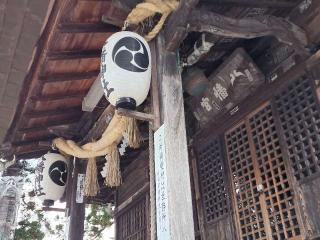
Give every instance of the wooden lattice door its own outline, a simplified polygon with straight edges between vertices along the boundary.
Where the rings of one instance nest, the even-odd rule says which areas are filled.
[[[143,195],[130,204],[130,205],[117,214],[116,219],[116,239],[121,240],[148,240],[149,238],[149,195],[144,193]]]
[[[225,139],[227,154],[233,186],[234,204],[236,212],[239,231],[242,240],[249,240],[257,239],[268,240],[302,239],[300,224],[298,220],[296,205],[290,180],[280,144],[271,106],[268,102],[249,115],[235,126],[227,131],[225,135]]]

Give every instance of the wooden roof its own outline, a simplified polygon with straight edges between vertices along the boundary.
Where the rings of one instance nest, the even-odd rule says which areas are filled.
[[[50,149],[49,145],[43,146],[42,142],[52,140],[55,136],[50,128],[57,126],[62,126],[66,128],[73,125],[73,129],[79,129],[81,122],[89,121],[88,115],[96,115],[82,112],[81,107],[82,100],[99,74],[101,49],[106,39],[114,32],[120,29],[112,25],[101,23],[102,15],[111,9],[111,1],[81,0],[54,0],[52,4],[42,33],[37,43],[30,69],[25,79],[16,111],[13,121],[6,135],[3,146],[7,150],[6,154],[15,154],[20,158],[36,157]],[[103,107],[107,104],[105,100]]]
[[[32,57],[33,48],[40,34],[49,4],[49,0],[11,0],[9,1],[0,1],[0,86],[0,141],[2,141],[9,127],[14,115],[15,110],[19,100],[18,96],[22,86],[24,78],[28,70],[29,63]]]
[[[133,7],[138,0],[54,0],[47,16],[47,20],[37,44],[28,74],[25,78],[19,101],[13,121],[3,143],[2,150],[8,155],[16,154],[20,158],[37,157],[51,148],[47,144],[42,144],[51,140],[56,137],[53,130],[59,126],[70,131],[70,137],[81,139],[86,134],[101,112],[108,104],[105,100],[101,102],[99,107],[92,113],[84,113],[81,109],[82,100],[87,93],[93,82],[98,77],[100,66],[100,53],[105,40],[113,33],[121,29],[113,25],[102,23],[102,16],[111,9],[117,16],[118,21],[125,18],[127,11],[112,4],[120,2]],[[256,1],[252,0],[200,0],[198,6],[224,15],[238,18],[262,14],[270,14],[285,17],[296,8],[301,1],[297,0],[283,0],[279,1],[267,0]],[[209,75],[236,47],[244,46],[256,60],[265,50],[270,42],[262,39],[245,40],[216,37],[215,45],[212,50],[196,64]],[[187,53],[193,46],[195,40],[199,37],[199,33],[190,33],[181,46],[182,54]],[[316,24],[316,19],[303,19],[309,23],[300,22],[301,18],[294,19],[299,26],[307,26],[308,35],[315,39],[319,36],[312,36],[312,30]],[[170,18],[165,28],[170,29]],[[314,11],[309,9],[303,11]]]

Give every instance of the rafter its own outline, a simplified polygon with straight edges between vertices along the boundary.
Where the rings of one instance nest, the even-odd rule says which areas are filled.
[[[39,111],[30,111],[24,114],[25,117],[29,118],[33,118],[50,117],[58,115],[80,115],[81,113],[81,109],[78,107],[73,107],[71,108],[67,108],[55,110]]]
[[[63,125],[71,125],[76,123],[79,119],[80,118],[73,118],[75,119],[70,119],[62,121],[49,123],[39,126],[34,127],[30,127],[20,128],[19,131],[21,133],[29,133],[41,131],[49,131],[50,126],[51,127]]]
[[[60,73],[44,75],[39,76],[39,80],[40,80],[45,83],[57,82],[70,81],[75,81],[89,79],[95,77],[97,77],[100,72],[99,70],[97,71],[92,71],[76,73]]]
[[[79,137],[80,135],[79,131],[77,131],[77,124],[71,124],[73,125],[68,124],[70,125],[64,125],[48,127],[49,132],[55,135],[55,136],[62,137],[70,139],[75,137]]]
[[[95,122],[94,126],[90,129],[86,136],[85,136],[81,142],[83,145],[83,143],[87,143],[89,141],[96,140],[100,137],[102,132],[104,132],[107,127],[109,124],[114,114],[115,109],[114,108],[112,105],[108,105],[101,115],[100,115],[99,119]]]
[[[25,160],[37,158],[43,155],[48,152],[51,148],[47,147],[41,147],[38,145],[34,145],[34,147],[35,149],[28,150],[24,150],[16,151],[15,153],[18,161],[20,159],[25,159]]]
[[[53,139],[56,136],[52,135],[47,135],[47,136],[36,139],[34,139],[18,141],[13,142],[12,144],[14,147],[29,146],[27,145],[38,144],[39,146],[39,142],[45,141],[49,141]]]
[[[226,5],[246,7],[251,7],[262,8],[260,7],[267,8],[291,8],[296,7],[297,3],[293,1],[290,2],[281,0],[247,0],[202,0],[201,3],[203,5]]]
[[[64,94],[58,93],[60,94],[43,95],[31,97],[31,100],[34,101],[41,101],[43,102],[48,101],[63,100],[75,98],[81,98],[81,99],[87,94],[84,92],[80,92],[76,93],[62,93]]]
[[[72,59],[91,58],[100,58],[101,54],[101,49],[97,49],[99,50],[89,50],[71,51],[53,51],[48,53],[47,56],[49,60],[68,60]]]
[[[58,28],[61,33],[111,33],[115,32],[120,31],[120,28],[114,25],[107,23],[63,23],[58,26]]]
[[[191,12],[195,7],[198,4],[199,0],[181,0],[179,9],[178,9],[172,13],[168,20],[164,29],[165,34],[166,50],[171,51],[175,51],[180,45],[187,35],[188,34],[187,29],[187,22]]]

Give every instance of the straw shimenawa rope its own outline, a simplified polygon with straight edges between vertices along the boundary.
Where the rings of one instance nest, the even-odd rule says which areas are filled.
[[[136,121],[135,119],[121,116],[115,113],[110,123],[98,141],[85,144],[82,146],[78,146],[74,141],[61,138],[57,138],[53,140],[53,145],[63,153],[69,155],[82,159],[89,159],[86,172],[85,193],[86,196],[96,196],[99,190],[97,178],[97,170],[95,158],[101,156],[109,155],[109,160],[107,164],[108,168],[107,176],[105,182],[109,186],[118,186],[121,184],[120,161],[117,145],[119,144],[123,137],[124,133],[128,134],[129,142],[129,146],[133,148],[139,147],[140,141],[140,136]]]
[[[108,186],[118,186],[121,184],[120,159],[117,147],[121,140],[124,133],[128,134],[129,140],[129,146],[133,148],[139,148],[140,136],[136,121],[135,119],[121,116],[115,114],[111,122],[98,141],[89,143],[79,147],[73,140],[66,140],[62,138],[58,138],[53,141],[53,145],[61,151],[62,153],[83,159],[89,159],[87,165],[85,187],[85,192],[86,196],[96,196],[99,190],[99,187],[97,179],[97,170],[95,158],[99,156],[104,156],[108,155],[107,170],[107,174],[105,182]],[[161,17],[159,21],[156,25],[144,38],[148,41],[152,40],[158,33],[161,29],[170,13],[178,8],[179,4],[179,0],[145,0],[145,2],[138,4],[127,17],[124,28],[132,24],[137,25],[146,19],[152,17],[157,13],[161,14]]]
[[[137,25],[142,22],[146,19],[150,17],[153,17],[156,13],[160,13],[162,15],[159,21],[153,29],[145,36],[144,37],[147,41],[151,41],[159,32],[162,28],[167,18],[171,13],[177,9],[179,5],[179,1],[175,0],[145,0],[145,2],[138,4],[130,13],[125,21],[124,28],[127,26],[132,25]]]

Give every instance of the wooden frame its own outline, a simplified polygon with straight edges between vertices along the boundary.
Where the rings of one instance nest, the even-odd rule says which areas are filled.
[[[220,119],[220,129],[216,127],[219,123],[214,124],[211,128],[203,129],[194,136],[194,140],[204,142],[210,135],[221,134],[231,127],[237,125],[240,120],[244,118],[252,115],[251,111],[255,109],[259,106],[258,111],[261,107],[261,104],[271,99],[283,89],[287,87],[291,83],[303,75],[311,76],[308,72],[319,62],[319,51],[317,53],[298,65],[294,67],[276,81],[264,87],[264,94],[258,92],[253,96],[246,100],[239,106],[240,112],[239,112],[233,116],[226,114],[225,117],[230,119],[226,120]],[[285,161],[284,161],[287,171],[289,180],[293,189],[299,193],[294,196],[296,204],[296,209],[299,223],[301,227],[302,235],[306,236],[307,234],[305,228],[309,226],[305,219],[304,207],[299,203],[303,197],[300,192],[300,187],[299,185],[293,176],[292,168],[290,165],[286,149],[286,145],[284,142],[282,131],[280,127],[279,117],[274,105],[273,100],[271,100],[271,107],[275,121],[275,125],[278,133],[280,146],[282,150]],[[318,99],[314,89],[313,93],[315,98]],[[308,81],[314,83],[312,76]],[[315,177],[309,180],[312,182]],[[247,106],[243,110],[243,105]],[[235,210],[238,207],[234,205]],[[320,106],[318,100],[318,108]],[[252,139],[250,144],[252,147]]]
[[[271,97],[275,95],[278,90],[288,85],[292,81],[307,73],[314,66],[319,63],[320,59],[320,51],[311,56],[289,70],[281,76],[275,81],[266,85],[259,87],[254,94],[249,97],[242,102],[242,106],[246,107],[240,107],[237,113],[231,116],[230,113],[227,113],[217,119],[215,123],[211,123],[204,126],[201,130],[196,133],[194,137],[198,137],[203,138],[207,136],[209,132],[211,134],[213,133],[218,134],[222,133],[236,123],[240,119],[247,115],[251,110],[256,108],[264,102],[268,101]],[[262,91],[265,94],[261,94]]]

